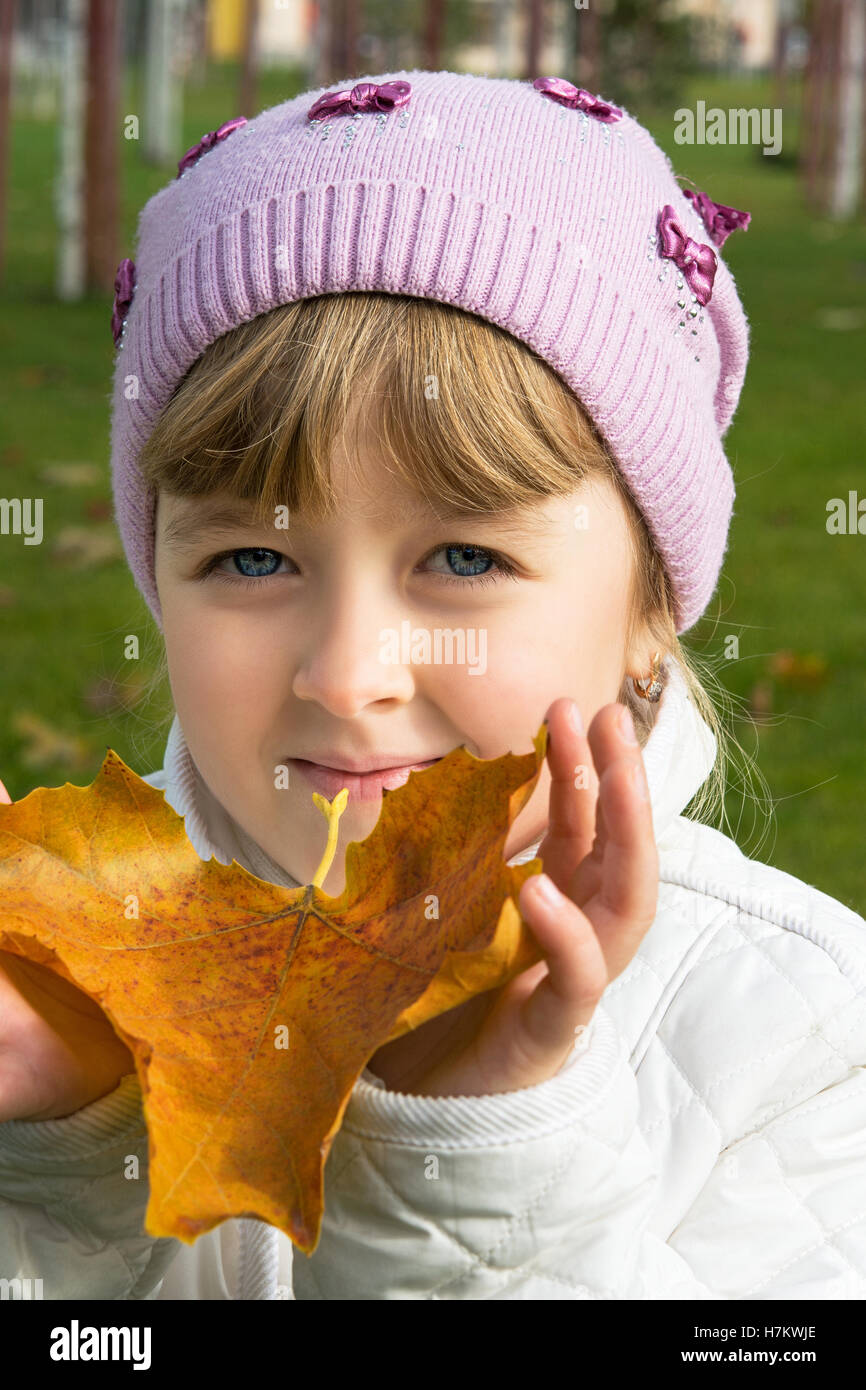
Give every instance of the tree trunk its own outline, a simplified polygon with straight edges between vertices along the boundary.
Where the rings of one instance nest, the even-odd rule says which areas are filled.
[[[806,200],[810,208],[818,214],[826,213],[827,193],[827,165],[832,153],[835,127],[835,69],[838,44],[838,23],[841,0],[812,0],[809,29],[809,48],[804,106],[804,133],[801,159],[804,171]]]
[[[10,126],[11,100],[12,53],[15,11],[15,0],[0,0],[0,281],[4,279],[5,257],[6,194],[8,159],[8,142]]]
[[[207,0],[192,0],[189,16],[189,22],[191,34],[191,59],[188,78],[191,85],[200,89],[206,85],[210,55],[209,48],[209,26],[207,20]]]
[[[445,5],[444,0],[426,0],[425,28],[424,41],[424,65],[428,70],[437,71],[441,69],[441,60],[445,18]]]
[[[63,20],[60,101],[58,129],[58,167],[55,202],[58,224],[56,291],[59,299],[66,301],[82,298],[85,289],[84,142],[86,87],[85,21],[86,17],[85,0],[66,0]]]
[[[308,47],[308,72],[307,87],[311,89],[327,86],[328,21],[327,0],[308,0],[309,27],[310,41]]]
[[[496,77],[508,77],[512,69],[510,42],[509,22],[511,10],[508,0],[492,0],[493,10],[493,26]]]
[[[787,83],[787,49],[790,27],[785,10],[781,9],[777,12],[772,63],[771,105],[775,108],[784,109]]]
[[[359,31],[361,23],[360,0],[345,0],[345,71],[347,75],[355,75],[359,72],[358,43]]]
[[[597,8],[591,1],[586,7],[578,9],[577,48],[576,71],[578,75],[577,85],[583,86],[597,95],[600,85],[600,20]]]
[[[251,119],[256,115],[257,104],[258,50],[257,46],[258,12],[258,0],[244,0],[244,22],[241,73],[239,96],[238,114]]]
[[[532,81],[538,76],[544,75],[539,72],[539,66],[543,41],[543,0],[528,0],[524,80]]]
[[[864,69],[866,65],[866,0],[843,0],[839,39],[839,64],[837,137],[835,141],[831,183],[828,201],[829,216],[839,220],[853,218],[859,205],[863,179],[863,155],[862,136],[864,97]]]
[[[121,44],[120,6],[112,0],[89,0],[85,144],[85,220],[86,280],[88,288],[107,292],[113,287],[118,257],[118,154],[119,76],[121,68]]]
[[[335,84],[338,79],[344,75],[343,63],[344,53],[342,38],[343,8],[342,0],[325,0],[327,7],[327,24],[328,66],[326,85],[330,86]]]
[[[147,162],[160,166],[176,163],[184,152],[182,137],[181,100],[182,90],[176,69],[177,53],[183,20],[184,0],[150,0],[147,11],[143,137],[143,156]]]

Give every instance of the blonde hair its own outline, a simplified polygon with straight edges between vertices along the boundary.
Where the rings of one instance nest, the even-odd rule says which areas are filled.
[[[140,468],[151,489],[185,496],[230,492],[270,520],[281,504],[315,522],[328,515],[336,501],[329,468],[332,449],[350,414],[353,397],[373,382],[383,388],[377,411],[382,460],[435,510],[438,503],[487,514],[570,493],[585,479],[604,479],[622,500],[633,562],[626,651],[640,632],[647,634],[647,664],[655,651],[678,662],[692,700],[717,739],[715,767],[688,807],[691,818],[727,821],[724,800],[728,764],[736,751],[758,770],[721,718],[715,702],[728,714],[732,697],[719,682],[710,663],[687,650],[677,636],[670,582],[641,513],[589,416],[553,368],[521,341],[478,316],[439,301],[379,292],[355,292],[317,296],[281,306],[238,326],[214,341],[189,369],[162,412],[140,457]],[[625,675],[618,699],[631,710],[642,746],[650,734],[657,706],[635,695],[631,678]],[[703,681],[714,684],[716,702],[707,694]],[[165,679],[164,653],[155,681]]]

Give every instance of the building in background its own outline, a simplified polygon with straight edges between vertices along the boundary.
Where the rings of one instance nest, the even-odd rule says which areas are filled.
[[[305,62],[315,24],[317,0],[258,0],[257,31],[260,60],[265,66]],[[237,0],[207,0],[208,54],[215,60],[238,60],[241,54],[243,38],[244,4]]]
[[[718,34],[716,59],[722,64],[748,70],[768,70],[772,64],[780,11],[787,10],[786,0],[678,0],[671,8],[705,21],[708,28]],[[515,0],[471,0],[477,39],[464,45],[458,56],[461,69],[494,75],[522,70],[528,6]],[[317,0],[258,0],[258,43],[262,65],[302,64],[308,61],[318,10]],[[238,59],[241,53],[244,6],[239,0],[207,0],[207,18],[210,55],[215,59]],[[541,69],[565,73],[571,48],[565,31],[573,19],[567,2],[549,0],[545,14],[546,34]],[[362,65],[375,71],[388,64],[375,62],[376,46],[370,44],[370,62]]]
[[[733,66],[748,70],[767,70],[772,66],[780,8],[784,9],[784,0],[679,0],[675,7],[679,12],[693,15],[716,27],[721,35],[728,34],[728,60]]]

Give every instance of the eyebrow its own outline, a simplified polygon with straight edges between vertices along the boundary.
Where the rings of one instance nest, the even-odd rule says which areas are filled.
[[[554,520],[539,514],[521,514],[520,509],[514,509],[513,513],[498,511],[483,512],[459,507],[442,507],[438,515],[423,510],[405,511],[400,514],[398,519],[406,524],[428,524],[432,525],[453,524],[464,526],[483,525],[494,526],[498,532],[518,539],[539,537],[544,535],[556,524]]]
[[[238,504],[206,503],[194,510],[175,517],[166,524],[163,536],[164,543],[172,548],[182,549],[204,537],[231,534],[243,529],[266,530],[270,524],[250,510],[244,511]]]
[[[238,504],[205,503],[194,510],[176,517],[166,524],[163,534],[163,542],[171,548],[184,549],[206,537],[234,534],[240,530],[270,531],[270,524],[251,510],[244,511]],[[498,532],[519,539],[529,539],[542,536],[550,530],[554,523],[551,519],[538,515],[513,515],[492,511],[488,513],[457,507],[443,507],[437,515],[424,509],[404,510],[390,519],[392,523],[438,526],[443,524],[472,525],[495,525]]]

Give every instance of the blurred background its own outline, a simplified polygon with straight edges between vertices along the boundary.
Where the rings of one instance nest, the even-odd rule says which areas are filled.
[[[751,323],[751,358],[741,404],[725,443],[738,488],[729,548],[717,596],[685,644],[714,671],[735,704],[735,733],[765,775],[773,798],[768,807],[735,778],[728,789],[726,828],[743,848],[866,913],[863,824],[866,700],[866,441],[864,437],[866,290],[863,171],[866,160],[866,0],[459,0],[117,0],[0,0],[0,775],[15,801],[38,786],[91,782],[110,746],[141,776],[161,765],[171,714],[169,683],[160,677],[160,637],[131,579],[113,523],[109,463],[109,413],[115,349],[109,327],[118,262],[133,253],[138,211],[174,175],[184,150],[234,116],[248,116],[314,86],[350,86],[355,77],[419,67],[525,79],[557,75],[628,108],[670,155],[675,170],[720,203],[752,212],[752,224],[723,247]],[[43,535],[27,545],[23,499],[43,499]],[[771,154],[749,124],[735,113],[753,110],[781,139]],[[711,112],[730,139],[708,142]],[[684,111],[694,116],[691,144],[675,138],[686,130]]]

